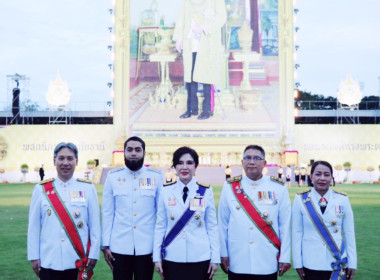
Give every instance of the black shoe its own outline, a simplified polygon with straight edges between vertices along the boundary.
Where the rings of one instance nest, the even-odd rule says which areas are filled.
[[[192,111],[187,111],[179,117],[182,119],[186,118],[190,118],[192,113],[190,112]]]
[[[203,112],[198,116],[198,120],[199,118],[201,120],[210,118],[210,113],[208,112]]]
[[[198,115],[198,111],[191,111],[191,115]]]

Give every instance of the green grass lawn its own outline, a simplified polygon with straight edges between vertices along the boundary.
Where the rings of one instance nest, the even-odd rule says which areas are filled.
[[[0,184],[0,279],[15,279],[19,280],[30,279],[37,279],[33,272],[29,261],[27,261],[26,243],[27,235],[28,211],[31,195],[34,185],[28,184]],[[350,198],[355,217],[355,224],[357,245],[358,261],[358,269],[354,278],[366,280],[380,279],[379,274],[376,269],[379,264],[380,250],[380,185],[362,184],[360,185],[339,185],[334,188],[347,192]],[[112,279],[111,272],[107,266],[102,256],[96,267],[93,279]],[[292,268],[281,279],[298,279],[296,272]],[[215,200],[218,204],[221,189],[220,185],[214,188]],[[227,279],[226,275],[219,269],[217,275],[213,278],[217,280]],[[293,200],[295,193],[303,189],[292,186],[290,193],[291,200]],[[100,202],[103,187],[102,185],[97,185],[99,200]],[[160,279],[157,274],[154,279]]]

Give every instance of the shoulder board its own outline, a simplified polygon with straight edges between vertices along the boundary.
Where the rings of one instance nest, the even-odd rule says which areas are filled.
[[[301,195],[302,194],[307,193],[311,191],[311,189],[306,189],[308,190],[304,190],[297,193],[297,194]]]
[[[210,186],[211,185],[202,184],[197,182],[198,185],[205,188],[209,188]]]
[[[333,191],[342,195],[347,196],[347,193],[335,190],[334,188]]]
[[[240,181],[242,178],[242,176],[240,175],[238,176],[232,177],[226,180],[230,183]]]
[[[164,187],[172,185],[176,183],[176,181],[172,182],[165,183],[163,186],[164,186]]]
[[[120,171],[124,169],[124,168],[125,167],[114,170],[110,171],[110,174],[116,172]]]
[[[50,178],[39,182],[40,185],[42,185],[49,182],[54,181],[54,178]]]
[[[82,182],[88,183],[92,184],[92,181],[79,178],[77,178],[77,181]]]
[[[270,176],[270,179],[273,181],[282,185],[284,185],[284,181],[279,178],[274,176]]]
[[[150,168],[147,168],[147,171],[150,171],[161,175],[161,172]]]

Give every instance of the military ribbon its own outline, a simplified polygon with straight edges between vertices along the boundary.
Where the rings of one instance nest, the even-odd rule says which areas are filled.
[[[45,195],[50,204],[67,235],[74,248],[80,259],[76,261],[76,267],[79,271],[78,275],[78,279],[83,280],[87,279],[91,279],[93,272],[88,273],[86,270],[86,266],[88,258],[88,254],[90,247],[90,239],[88,240],[87,249],[87,254],[85,254],[82,242],[80,236],[74,223],[71,216],[64,205],[55,188],[51,181],[43,184]]]
[[[168,233],[164,238],[163,242],[161,246],[161,252],[162,260],[164,260],[165,254],[165,250],[178,235],[187,224],[195,213],[195,211],[191,210],[190,209],[190,204],[189,206],[184,213],[179,219],[170,230]],[[199,185],[199,187],[197,193],[199,196],[203,197],[205,192],[207,188],[203,186]]]
[[[312,202],[308,197],[308,192],[302,194],[302,199],[307,212],[318,232],[321,237],[325,242],[330,251],[334,257],[337,261],[330,264],[333,270],[332,277],[329,279],[334,280],[345,280],[345,275],[344,270],[347,265],[347,258],[341,258],[341,254],[345,251],[345,244],[343,239],[342,245],[340,251],[339,249],[325,225],[322,221],[315,208]]]

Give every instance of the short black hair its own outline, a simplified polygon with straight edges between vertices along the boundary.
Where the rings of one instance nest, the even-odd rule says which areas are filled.
[[[55,147],[54,152],[54,158],[57,158],[57,155],[60,150],[64,148],[68,148],[69,149],[73,152],[76,159],[78,159],[78,149],[75,144],[69,142],[65,143],[66,142],[61,142]]]
[[[191,154],[189,155],[193,158],[195,165],[195,167],[197,167],[199,163],[199,157],[196,151],[190,147],[184,146],[179,148],[173,153],[172,166],[173,167],[174,167],[178,164],[181,157],[185,154]]]
[[[330,170],[333,182],[334,187],[335,185],[335,183],[333,175],[333,169],[330,163],[326,161],[315,161],[312,165],[311,170],[311,174],[310,172],[311,176],[314,172],[315,168],[319,165],[323,165],[329,168],[329,170]]]
[[[251,149],[260,151],[260,152],[263,156],[265,159],[265,152],[263,148],[261,146],[257,145],[248,145],[245,149],[243,153],[243,155],[246,151]]]
[[[145,142],[140,138],[136,136],[133,136],[129,138],[125,141],[124,146],[124,150],[125,150],[128,143],[128,142],[132,141],[136,141],[141,143],[144,153],[145,151]]]

